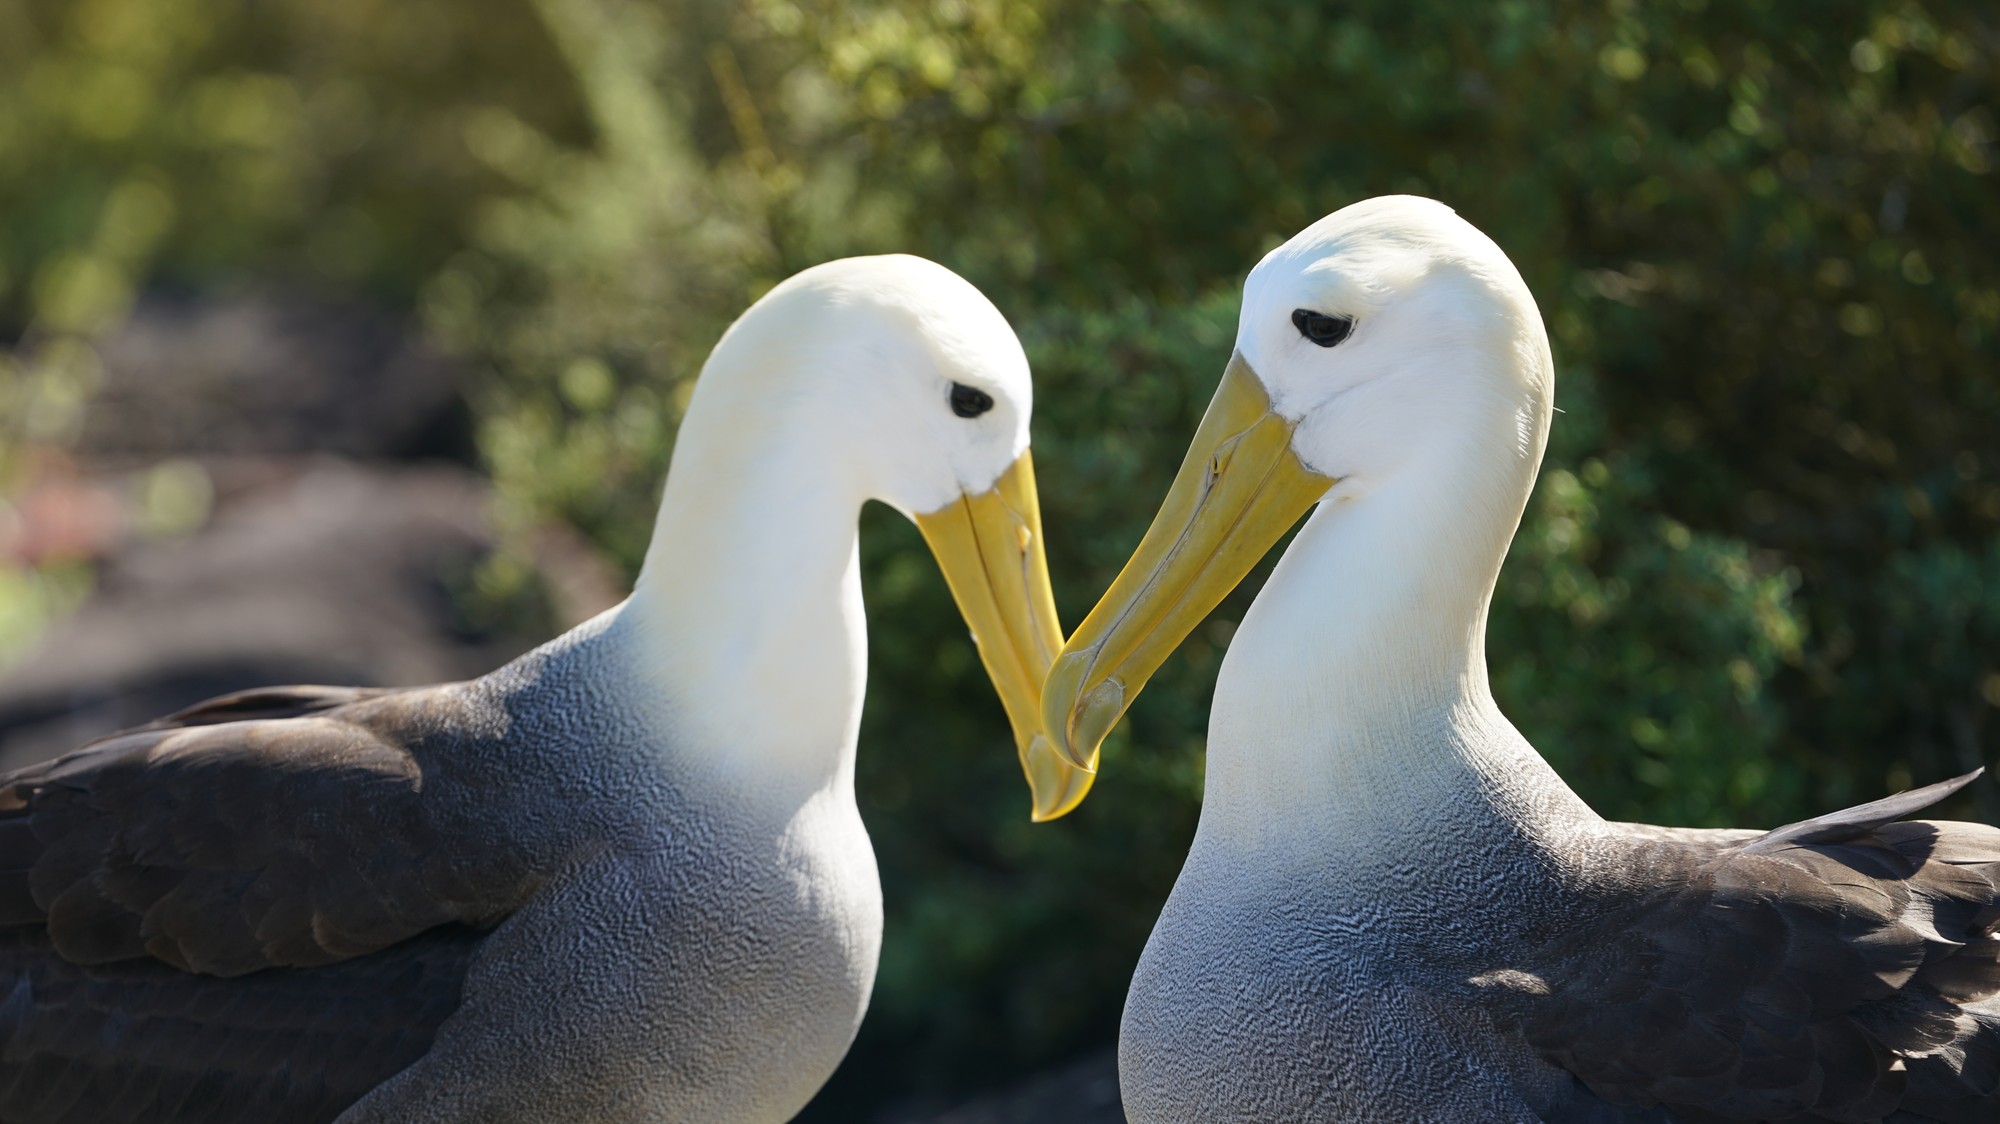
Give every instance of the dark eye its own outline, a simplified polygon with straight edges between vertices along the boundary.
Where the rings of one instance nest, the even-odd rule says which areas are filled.
[[[950,394],[950,402],[954,413],[963,418],[975,418],[989,411],[994,405],[994,399],[984,391],[959,383],[953,382]]]
[[[1292,321],[1303,337],[1322,347],[1333,347],[1346,339],[1353,329],[1354,323],[1351,318],[1329,315],[1306,309],[1296,309],[1292,314]]]

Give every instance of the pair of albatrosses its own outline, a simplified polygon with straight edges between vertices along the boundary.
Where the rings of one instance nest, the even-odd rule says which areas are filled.
[[[1062,640],[1049,588],[1028,441],[1031,398],[1027,360],[1002,315],[964,279],[921,258],[883,257],[828,263],[781,284],[733,325],[706,364],[680,432],[651,548],[633,595],[622,605],[481,680],[417,690],[270,689],[219,698],[0,781],[0,1124],[167,1122],[458,1124],[782,1121],[804,1105],[843,1057],[869,998],[882,931],[881,891],[851,779],[866,660],[856,543],[858,510],[872,498],[916,514],[1011,717],[1039,819],[1061,815],[1084,796],[1092,777],[1057,758],[1037,732],[1039,685]]]
[[[1550,421],[1553,365],[1536,306],[1510,262],[1488,238],[1434,201],[1387,197],[1326,217],[1267,256],[1246,282],[1234,355],[1179,474],[1134,558],[1065,648],[1044,688],[1045,722],[1060,752],[1081,765],[1166,655],[1301,515],[1317,505],[1233,636],[1213,699],[1203,811],[1191,853],[1142,957],[1126,1003],[1119,1055],[1126,1111],[1135,1122],[1899,1121],[2000,1122],[2000,830],[1979,824],[1895,821],[1955,791],[1968,777],[1768,832],[1669,829],[1603,821],[1571,792],[1497,709],[1488,686],[1483,634],[1497,574],[1536,475]]]
[[[1895,823],[1964,780],[1763,834],[1606,824],[1576,798],[1497,711],[1485,680],[1484,627],[1494,580],[1535,476],[1550,420],[1552,364],[1533,300],[1501,251],[1439,203],[1395,197],[1343,209],[1269,255],[1247,283],[1235,356],[1163,508],[1130,565],[1060,655],[1026,447],[1030,388],[1020,346],[991,304],[943,268],[907,258],[861,259],[808,270],[755,305],[717,346],[690,406],[639,588],[623,606],[483,680],[411,692],[282,689],[223,698],[0,782],[0,1121],[765,1121],[794,1113],[839,1061],[866,1003],[881,932],[879,889],[850,785],[863,660],[854,524],[868,497],[917,513],[1008,709],[1039,819],[1063,814],[1088,792],[1098,743],[1175,645],[1301,514],[1318,505],[1234,637],[1214,700],[1206,801],[1195,845],[1134,978],[1119,1051],[1127,1110],[1136,1121],[1993,1121],[2000,1118],[2000,831],[1974,824]]]

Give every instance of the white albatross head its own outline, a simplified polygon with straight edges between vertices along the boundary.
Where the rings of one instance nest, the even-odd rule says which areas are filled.
[[[709,473],[781,474],[771,488],[887,503],[915,521],[942,569],[1010,719],[1037,820],[1055,819],[1085,797],[1092,777],[1058,758],[1040,729],[1039,687],[1063,639],[1049,584],[1029,441],[1032,394],[1028,363],[1018,339],[998,309],[971,284],[941,265],[908,254],[842,259],[809,268],[779,284],[742,314],[715,346],[690,401],[668,484],[671,495],[683,463]],[[705,491],[695,480],[695,508],[677,513],[682,520],[756,519],[759,514],[724,510],[730,493]],[[647,566],[674,557],[675,526],[663,518]],[[766,550],[783,552],[789,528],[780,526]],[[704,584],[696,579],[689,592],[699,602]]]
[[[841,259],[809,268],[780,283],[743,314],[719,343],[709,364],[744,364],[770,373],[754,386],[759,393],[791,395],[786,411],[805,424],[839,431],[843,470],[857,473],[861,493],[915,517],[939,511],[963,497],[987,493],[1027,450],[1033,397],[1028,362],[1017,337],[1000,312],[978,289],[946,267],[920,257],[898,254]]]
[[[1060,754],[1082,768],[1094,765],[1098,745],[1166,657],[1290,527],[1316,503],[1353,501],[1409,472],[1451,473],[1448,491],[1469,514],[1490,507],[1510,536],[1547,438],[1553,370],[1537,308],[1517,271],[1494,242],[1442,204],[1413,196],[1367,199],[1325,217],[1265,256],[1246,281],[1235,352],[1160,512],[1125,569],[1067,644],[1043,689],[1044,721]]]

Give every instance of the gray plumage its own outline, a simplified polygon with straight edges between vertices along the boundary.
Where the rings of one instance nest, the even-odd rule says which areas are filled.
[[[1367,878],[1297,881],[1281,889],[1197,848],[1150,941],[1129,997],[1121,1043],[1124,1094],[1135,1121],[1936,1121],[1975,1124],[2000,1117],[2000,887],[2000,830],[1977,824],[1897,820],[1960,788],[1971,776],[1769,832],[1691,831],[1602,823],[1558,849],[1543,845],[1561,833],[1501,834],[1491,808],[1440,816],[1433,843],[1369,867]]]
[[[479,681],[417,690],[278,689],[231,695],[6,779],[0,803],[0,1122],[403,1120],[401,1105],[422,1103],[428,1120],[733,1119],[788,1114],[839,1060],[864,1002],[875,949],[849,939],[852,916],[880,915],[873,878],[856,885],[856,901],[811,901],[791,883],[796,862],[772,853],[783,827],[696,805],[664,777],[623,659],[625,622],[613,613]],[[757,1075],[768,1087],[743,1089],[741,1051],[793,1061]],[[646,1097],[665,1083],[674,1090],[669,1114]]]
[[[1314,508],[1235,631],[1219,672],[1208,732],[1202,817],[1188,859],[1134,975],[1119,1043],[1124,1104],[1135,1122],[1860,1122],[1993,1124],[2000,1108],[2000,829],[1968,823],[1899,822],[1969,781],[1969,777],[1764,833],[1608,824],[1570,790],[1498,708],[1486,670],[1485,632],[1496,579],[1534,483],[1553,411],[1554,363],[1532,294],[1499,247],[1440,203],[1393,196],[1356,203],[1317,222],[1266,256],[1247,279],[1235,354],[1170,493],[1127,570],[1067,643],[1044,688],[1050,728],[1099,737],[1168,650],[1308,507]],[[1312,337],[1313,316],[1350,325],[1334,340]]]
[[[1031,396],[1025,355],[1001,314],[963,279],[923,259],[895,256],[829,262],[766,293],[718,343],[687,407],[645,565],[628,601],[498,671],[468,682],[408,690],[275,689],[224,697],[0,781],[0,1124],[339,1121],[343,1124],[773,1122],[795,1115],[834,1070],[858,1027],[872,987],[883,925],[879,879],[851,783],[867,661],[858,553],[858,512],[874,499],[933,522],[948,582],[983,613],[971,626],[987,666],[1007,669],[1010,696],[1028,696],[1060,631],[1046,583],[1027,441]],[[956,386],[979,388],[989,408],[965,418],[950,403]],[[1049,766],[1053,799],[1078,797],[1075,771]]]

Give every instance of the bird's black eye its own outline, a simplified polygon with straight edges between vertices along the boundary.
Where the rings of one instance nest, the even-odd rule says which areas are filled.
[[[1292,314],[1292,321],[1302,336],[1321,347],[1333,347],[1348,337],[1354,326],[1353,319],[1346,317],[1329,315],[1306,309],[1296,309]]]
[[[951,387],[950,398],[951,407],[956,415],[963,418],[975,418],[989,411],[994,405],[994,399],[984,391],[959,383],[954,382]]]

